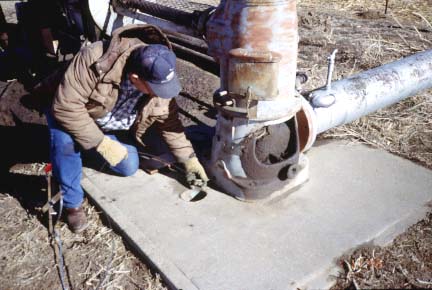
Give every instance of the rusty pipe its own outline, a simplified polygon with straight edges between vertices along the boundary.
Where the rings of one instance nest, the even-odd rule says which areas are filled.
[[[206,39],[208,43],[209,53],[220,63],[220,74],[221,90],[215,94],[214,103],[219,112],[212,147],[212,154],[209,170],[217,184],[228,193],[242,200],[254,200],[266,198],[278,190],[287,190],[307,181],[307,161],[300,151],[302,143],[297,130],[298,123],[295,117],[301,108],[302,98],[295,92],[298,39],[296,0],[222,0],[208,21],[206,27]]]
[[[208,42],[209,50],[209,54],[216,58],[219,62],[221,67],[221,88],[224,90],[229,90],[229,71],[230,51],[233,49],[242,49],[253,52],[272,52],[280,54],[282,57],[279,63],[279,72],[276,78],[279,93],[277,99],[282,100],[293,97],[295,85],[298,41],[297,13],[296,0],[246,0],[238,1],[222,0],[220,4],[212,15],[207,23],[206,30],[206,38]]]
[[[316,133],[318,134],[334,127],[348,123],[375,111],[398,102],[410,96],[414,96],[421,91],[432,88],[432,50],[428,50],[407,57],[402,59],[352,76],[332,83],[330,91],[325,87],[312,91],[309,96],[311,105],[314,112],[314,117],[316,124]],[[330,98],[334,98],[333,104],[327,107],[316,105],[326,103],[318,101],[321,98]]]

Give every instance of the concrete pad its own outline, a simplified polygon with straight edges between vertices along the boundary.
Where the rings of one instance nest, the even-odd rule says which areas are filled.
[[[411,162],[385,152],[362,145],[349,145],[343,142],[332,142],[312,148],[307,155],[310,160],[310,181],[297,191],[282,200],[262,203],[243,203],[212,189],[203,201],[186,203],[177,197],[185,188],[176,180],[160,174],[148,175],[142,171],[131,177],[125,178],[113,176],[86,169],[82,185],[89,194],[115,222],[132,242],[159,271],[171,287],[184,290],[197,289],[213,290],[226,289],[243,290],[328,288],[333,282],[331,275],[337,272],[336,259],[348,250],[366,243],[385,244],[424,216],[430,208],[432,197],[432,172]]]

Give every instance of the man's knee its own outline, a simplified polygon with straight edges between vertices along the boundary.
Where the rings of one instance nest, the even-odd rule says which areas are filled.
[[[114,171],[123,176],[129,176],[134,175],[137,171],[139,167],[139,161],[138,156],[129,153],[129,156],[118,164],[118,165],[112,168]]]
[[[79,150],[76,144],[70,135],[58,129],[52,129],[51,132],[51,149],[55,151],[57,153],[59,153],[63,155],[70,155],[79,154]]]
[[[55,153],[63,155],[79,155],[80,153],[79,149],[78,149],[76,144],[70,139],[64,138],[56,138],[53,140],[55,144],[52,144],[52,148]]]

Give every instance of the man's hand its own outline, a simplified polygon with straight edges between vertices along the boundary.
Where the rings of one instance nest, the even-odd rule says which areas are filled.
[[[192,185],[201,187],[206,186],[206,184],[209,180],[203,167],[200,163],[198,159],[195,157],[193,157],[184,162],[184,164],[186,172],[186,178],[189,185]]]
[[[112,166],[116,166],[118,164],[127,157],[127,148],[118,142],[109,138],[109,137],[105,136],[100,144],[96,147],[96,151],[100,153],[105,160]]]

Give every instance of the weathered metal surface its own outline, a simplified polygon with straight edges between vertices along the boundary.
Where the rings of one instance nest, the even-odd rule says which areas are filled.
[[[295,180],[295,173],[288,179],[288,174],[298,163],[300,151],[300,142],[298,132],[296,115],[302,108],[302,98],[295,93],[298,36],[297,27],[296,0],[250,0],[232,1],[226,0],[221,2],[207,23],[206,38],[208,42],[209,52],[220,64],[221,90],[227,92],[221,99],[222,105],[218,106],[220,113],[216,128],[216,136],[213,143],[211,166],[216,182],[232,195],[242,200],[252,200],[264,198]],[[283,130],[269,130],[271,125],[281,126],[285,122],[296,125],[290,127],[287,136],[278,136]],[[274,152],[279,161],[268,165],[264,160]],[[274,136],[259,136],[261,132],[278,135]],[[284,144],[291,144],[275,153],[275,147],[282,148]],[[304,182],[304,173],[305,167],[301,175]]]
[[[304,154],[299,154],[299,158],[296,164],[286,167],[285,170],[281,170],[280,176],[276,176],[268,179],[261,179],[245,178],[238,175],[236,176],[232,175],[227,166],[224,160],[220,160],[215,164],[210,169],[215,180],[222,181],[218,185],[227,193],[242,201],[255,201],[272,199],[273,194],[281,194],[285,197],[295,189],[308,180],[309,176],[309,164],[308,160]]]
[[[245,118],[234,118],[220,114],[216,126],[216,134],[213,140],[212,159],[209,168],[214,179],[226,192],[242,200],[255,200],[269,197],[272,193],[283,188],[291,188],[307,180],[307,166],[298,166],[300,155],[300,138],[298,134],[297,122],[295,118],[282,119],[265,121],[249,120]],[[275,125],[280,126],[285,123],[289,125],[289,130],[269,130]],[[273,148],[267,152],[265,147],[272,146],[271,142],[275,142],[278,148]],[[266,155],[274,155],[273,161],[266,160]],[[260,141],[270,141],[259,149]],[[268,137],[268,140],[264,140],[265,134],[276,134]],[[286,142],[278,141],[283,138]],[[284,136],[284,131],[289,132]],[[262,151],[257,154],[258,149]]]
[[[277,78],[279,93],[278,99],[283,99],[295,96],[294,95],[297,55],[297,51],[298,35],[296,1],[294,0],[253,1],[249,0],[237,1],[232,1],[226,0],[221,2],[207,24],[207,29],[206,38],[209,44],[209,54],[213,56],[219,60],[221,67],[221,83],[222,89],[229,90],[228,82],[229,78],[228,71],[229,50],[236,48],[242,48],[251,51],[270,51],[280,53],[282,56],[279,66],[279,74]]]
[[[314,91],[310,94],[311,104],[313,108],[316,120],[318,134],[332,128],[350,122],[377,110],[383,108],[400,101],[421,91],[432,88],[432,50],[427,50],[402,59],[355,75],[332,83],[332,88],[329,90],[322,88]],[[315,105],[322,103],[313,101],[330,96],[335,98],[335,103],[327,107],[322,107]]]
[[[285,179],[281,176],[284,174],[283,170],[288,168],[298,162],[299,154],[299,149],[297,129],[297,123],[295,117],[286,124],[290,129],[290,135],[286,136],[273,136],[273,143],[278,143],[274,138],[282,138],[288,140],[286,148],[279,148],[281,152],[275,152],[278,160],[273,163],[262,161],[257,158],[257,143],[264,136],[256,136],[258,132],[249,136],[242,141],[241,145],[243,153],[240,158],[241,159],[243,168],[246,173],[248,178],[264,183],[269,183],[268,179]],[[260,153],[266,155],[271,153],[270,148],[266,148],[269,151]],[[268,127],[264,127],[262,131],[267,131]],[[276,145],[277,144],[269,144],[269,147]],[[273,126],[279,126],[279,124]]]
[[[301,110],[296,113],[296,117],[298,122],[298,128],[299,140],[300,152],[305,152],[311,148],[314,143],[316,139],[317,133],[317,125],[315,113],[309,102],[306,99],[302,98],[302,106]]]
[[[279,62],[282,56],[278,53],[266,52],[251,52],[241,48],[230,50],[229,55],[229,69],[228,73],[229,77],[228,82],[229,92],[246,96],[249,89],[251,92],[250,100],[271,100],[278,97],[279,92],[277,79],[279,75]]]
[[[237,106],[237,103],[233,106],[229,106],[217,107],[220,113],[230,117],[245,118],[245,120],[266,122],[269,121],[278,121],[282,122],[287,120],[293,117],[302,107],[302,101],[300,97],[296,97],[285,100],[281,100],[269,101],[264,100],[256,101],[252,100],[248,106],[243,105]],[[240,97],[236,98],[240,100]]]

